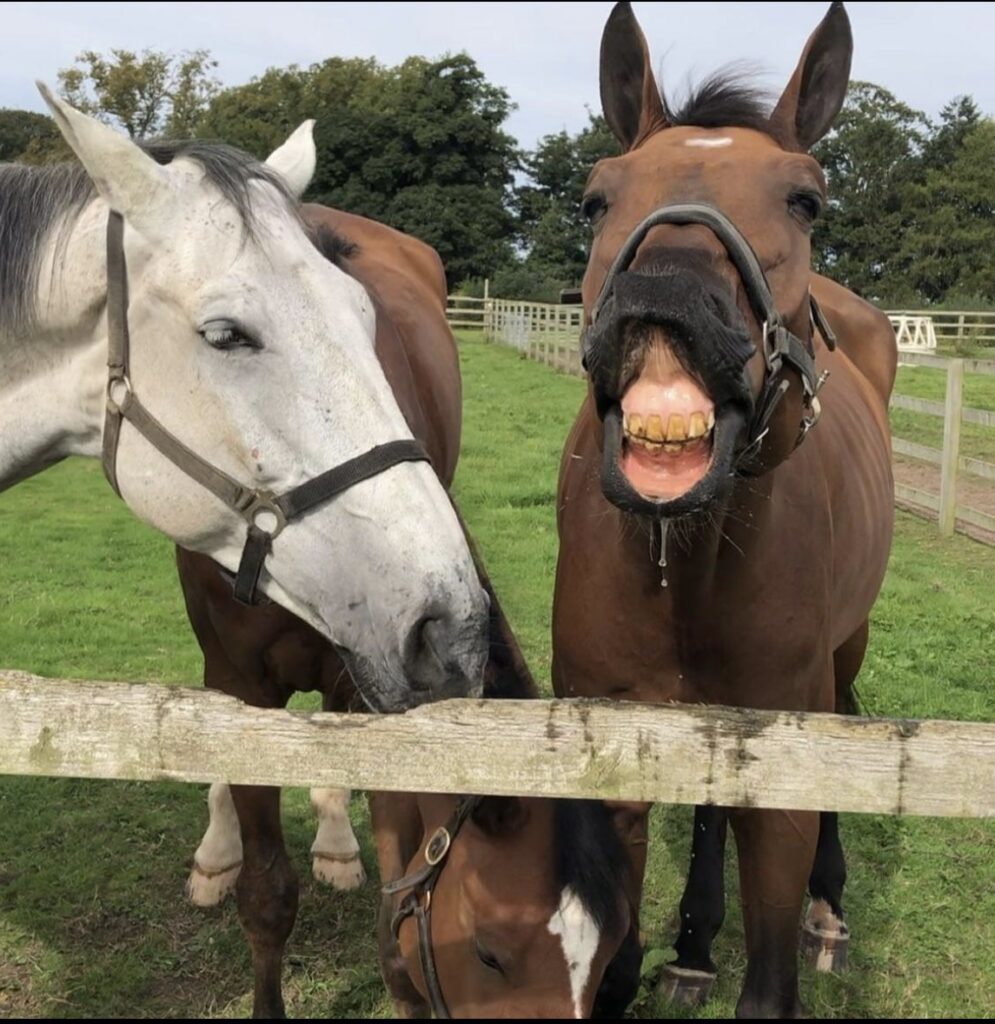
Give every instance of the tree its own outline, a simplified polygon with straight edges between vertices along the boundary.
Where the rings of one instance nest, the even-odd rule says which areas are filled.
[[[121,49],[113,49],[108,57],[93,51],[85,51],[77,56],[75,64],[58,72],[62,96],[76,108],[121,126],[132,138],[141,139],[156,137],[181,138],[194,136],[199,121],[209,102],[221,88],[213,72],[217,65],[207,50],[197,50],[179,55],[171,55],[155,50],[146,50],[140,55]]]
[[[812,151],[826,172],[830,201],[813,234],[813,255],[816,268],[870,299],[881,298],[882,290],[894,286],[897,270],[893,256],[898,245],[912,226],[912,211],[907,201],[910,187],[923,176],[921,156],[931,126],[923,114],[901,102],[887,90],[872,83],[856,81],[850,84],[847,100],[832,132]]]
[[[558,301],[561,290],[578,285],[584,273],[590,246],[590,226],[581,213],[582,198],[590,171],[600,159],[618,154],[618,145],[602,117],[589,114],[589,123],[577,134],[562,131],[543,137],[534,151],[525,154],[522,163],[526,178],[514,191],[513,210],[515,216],[516,252],[508,263],[499,269],[494,281],[494,293],[539,301]]]
[[[512,106],[505,90],[490,84],[470,56],[459,54],[434,61],[415,56],[392,68],[371,60],[332,58],[309,68],[272,69],[247,85],[225,91],[213,100],[199,127],[200,134],[224,139],[263,157],[306,118],[316,118],[317,169],[307,198],[380,220],[422,238],[440,252],[451,282],[491,274],[510,254],[513,222],[507,208],[512,177],[519,161],[514,141],[502,128]]]
[[[35,163],[43,162],[51,155],[62,152],[61,137],[52,118],[38,113],[13,109],[0,109],[0,162],[17,161]]]
[[[934,130],[924,147],[923,158],[925,166],[931,170],[949,166],[956,160],[966,139],[982,121],[982,113],[971,96],[957,96],[940,111],[940,123]]]
[[[995,302],[995,122],[978,118],[971,130],[960,137],[948,163],[930,168],[923,183],[909,192],[909,200],[915,212],[915,223],[904,239],[898,255],[908,282],[918,295],[929,304],[954,296]]]

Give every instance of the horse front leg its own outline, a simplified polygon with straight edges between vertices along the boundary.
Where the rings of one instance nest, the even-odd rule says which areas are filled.
[[[723,922],[725,913],[724,867],[728,817],[728,809],[711,806],[695,807],[688,879],[680,904],[680,932],[675,944],[677,959],[665,967],[660,987],[661,994],[677,1006],[691,1007],[703,1005],[710,995],[717,975],[717,969],[711,957],[712,944]]]
[[[276,787],[232,785],[231,794],[240,824],[243,852],[243,865],[237,881],[236,892],[240,922],[250,945],[254,974],[254,995],[253,1014],[254,1018],[273,1019],[285,1017],[282,989],[282,964],[284,947],[295,923],[298,903],[298,881],[285,849],[280,818],[280,790]]]
[[[841,972],[847,967],[850,932],[844,918],[843,895],[847,875],[845,858],[839,834],[838,815],[833,812],[821,812],[819,840],[809,886],[811,901],[802,930],[800,944],[802,952],[819,972]],[[869,638],[869,625],[866,621],[833,654],[836,714],[854,715],[859,713],[853,687],[863,662]]]
[[[740,878],[748,961],[745,981],[737,1007],[737,1016],[747,1018],[794,1018],[806,1016],[798,991],[798,933],[806,886],[812,866],[819,832],[819,816],[816,811],[730,810],[739,858]]]

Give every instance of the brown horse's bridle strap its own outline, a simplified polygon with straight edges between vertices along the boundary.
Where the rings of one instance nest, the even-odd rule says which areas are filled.
[[[764,385],[758,401],[750,431],[750,446],[759,446],[774,411],[789,386],[780,378],[785,366],[793,369],[800,376],[806,411],[796,443],[800,444],[822,414],[817,396],[824,380],[817,372],[811,340],[803,340],[788,330],[776,308],[769,283],[753,248],[732,221],[720,210],[708,203],[691,203],[666,204],[654,211],[636,226],[613,260],[591,313],[591,325],[595,323],[603,307],[612,294],[616,277],[630,266],[649,231],[662,224],[699,224],[708,228],[724,246],[739,274],[752,310],[761,328],[766,369]],[[811,320],[821,328],[826,324],[824,316],[810,294]],[[822,331],[829,345],[834,345],[831,331]],[[585,361],[587,353],[582,339]]]
[[[404,462],[430,461],[424,447],[415,439],[401,439],[382,444],[282,494],[247,487],[196,454],[166,428],[145,407],[134,392],[130,378],[130,338],[128,322],[128,274],[123,242],[124,222],[122,215],[111,211],[107,229],[108,384],[102,455],[104,474],[119,497],[121,493],[117,477],[117,454],[122,426],[125,420],[170,462],[245,519],[248,525],[247,537],[234,586],[234,597],[245,605],[255,603],[258,580],[273,541],[291,521],[358,484]]]
[[[385,897],[407,892],[392,919],[391,930],[396,941],[401,924],[409,917],[414,917],[417,926],[419,958],[433,1014],[437,1019],[452,1019],[442,990],[435,961],[431,930],[432,895],[444,867],[453,842],[464,824],[480,801],[480,797],[462,797],[448,822],[433,832],[424,849],[423,856],[425,862],[421,868],[400,879],[384,884],[381,891]]]

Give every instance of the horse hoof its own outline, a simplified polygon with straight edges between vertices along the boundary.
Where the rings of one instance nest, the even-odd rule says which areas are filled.
[[[242,866],[240,862],[215,871],[206,870],[195,861],[185,887],[189,899],[197,906],[206,908],[220,904],[234,889]]]
[[[716,978],[716,974],[704,971],[680,967],[674,964],[666,964],[663,969],[657,992],[673,1006],[684,1008],[695,1008],[704,1005],[710,997]]]
[[[314,851],[312,864],[314,877],[320,882],[330,885],[340,891],[347,891],[359,888],[366,880],[366,874],[358,852],[345,855],[328,854]]]
[[[848,927],[843,920],[836,916],[825,901],[817,900],[812,902],[805,920],[802,925],[799,945],[801,953],[813,966],[816,971],[839,973],[845,971],[848,961],[848,950],[850,935]]]

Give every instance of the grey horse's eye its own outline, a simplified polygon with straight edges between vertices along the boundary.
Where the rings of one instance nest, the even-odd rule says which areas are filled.
[[[251,336],[237,324],[231,321],[216,320],[203,325],[199,330],[201,337],[214,348],[221,351],[228,351],[240,348],[259,350],[263,347],[261,343]]]

